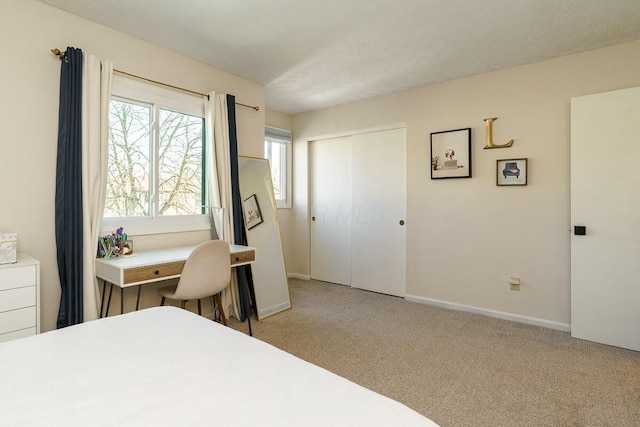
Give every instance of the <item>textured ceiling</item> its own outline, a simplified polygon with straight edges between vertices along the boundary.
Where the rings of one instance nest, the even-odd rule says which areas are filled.
[[[87,19],[265,85],[267,107],[287,113],[298,113],[421,86],[633,40],[640,39],[640,0],[285,0],[38,0]]]

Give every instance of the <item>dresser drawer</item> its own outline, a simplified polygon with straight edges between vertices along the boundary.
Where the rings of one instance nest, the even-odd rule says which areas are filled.
[[[3,334],[0,334],[0,342],[3,342],[15,339],[27,337],[29,336],[36,335],[36,328],[34,327],[24,329]]]
[[[28,287],[17,288],[8,290],[0,291],[0,312],[3,312],[36,305],[36,286],[26,286]]]
[[[27,286],[36,284],[36,268],[33,266],[26,266],[22,267],[0,269],[0,291],[14,288]]]
[[[252,251],[248,251],[233,253],[231,253],[231,265],[232,265],[251,262],[255,261],[255,251],[251,250]]]
[[[169,263],[128,269],[124,271],[124,283],[127,284],[145,281],[161,280],[167,278],[179,276],[181,273],[185,263],[184,261],[180,261]]]
[[[29,307],[0,313],[0,334],[11,332],[36,326],[36,306]]]

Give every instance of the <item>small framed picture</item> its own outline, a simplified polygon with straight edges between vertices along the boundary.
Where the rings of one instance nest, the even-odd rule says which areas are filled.
[[[247,229],[251,229],[263,222],[263,220],[256,195],[254,194],[244,200],[243,205],[244,214],[245,218],[245,222]]]
[[[463,129],[435,132],[430,134],[431,174],[431,179],[460,178],[469,178],[472,176],[471,169],[471,128],[463,128]]]
[[[520,186],[527,185],[528,177],[528,158],[521,158],[519,159],[503,159],[497,160],[497,179],[496,184],[499,186]]]

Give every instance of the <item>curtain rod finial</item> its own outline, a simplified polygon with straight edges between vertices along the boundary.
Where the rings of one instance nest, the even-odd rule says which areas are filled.
[[[54,55],[59,56],[63,56],[64,54],[65,53],[61,51],[57,48],[53,48],[55,49],[51,49],[51,51]]]

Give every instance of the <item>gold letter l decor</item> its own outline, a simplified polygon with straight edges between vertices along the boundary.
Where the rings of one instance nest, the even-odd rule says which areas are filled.
[[[497,120],[497,118],[487,118],[482,120],[486,121],[487,131],[487,140],[484,149],[503,148],[511,147],[514,141],[512,138],[507,144],[498,145],[494,144],[492,138],[492,125],[493,121]]]

